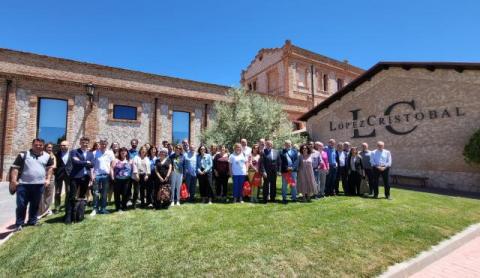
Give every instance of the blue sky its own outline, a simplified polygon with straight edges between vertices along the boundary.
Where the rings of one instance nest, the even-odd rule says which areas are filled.
[[[286,38],[299,46],[340,60],[348,59],[352,64],[367,69],[380,60],[401,61],[480,61],[480,15],[480,1],[340,1],[207,1],[89,1],[47,1],[6,1],[0,10],[0,47],[26,51],[171,76],[227,85],[238,85],[241,70],[248,65],[259,49],[282,46]]]

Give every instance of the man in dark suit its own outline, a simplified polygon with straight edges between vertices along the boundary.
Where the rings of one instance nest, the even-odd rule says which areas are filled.
[[[62,189],[65,183],[65,188],[66,196],[68,196],[69,189],[70,185],[69,172],[68,174],[66,166],[68,162],[69,158],[69,141],[62,141],[60,144],[60,150],[55,154],[56,158],[57,166],[54,173],[55,179],[55,198],[54,202],[55,206],[54,213],[58,213],[60,208]],[[65,198],[65,208],[66,204],[68,198]]]
[[[70,188],[66,206],[65,223],[67,224],[71,224],[72,220],[73,211],[75,207],[75,202],[77,199],[85,199],[88,187],[92,185],[93,179],[93,164],[94,158],[93,153],[89,151],[89,138],[83,136],[80,140],[80,148],[71,151],[67,167],[71,169],[70,175]]]
[[[263,175],[264,179],[263,190],[263,200],[265,204],[267,201],[268,195],[270,192],[270,201],[273,202],[275,201],[276,193],[276,187],[277,173],[279,173],[281,169],[281,160],[279,152],[273,148],[273,143],[271,140],[267,140],[265,144],[265,148],[263,152],[263,159],[261,165],[261,171]]]

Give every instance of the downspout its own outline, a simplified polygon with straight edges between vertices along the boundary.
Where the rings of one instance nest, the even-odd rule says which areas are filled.
[[[156,148],[157,146],[157,114],[158,102],[158,98],[155,98],[154,103],[154,111],[153,128],[153,143]]]
[[[6,137],[7,129],[6,131],[7,121],[8,110],[9,98],[9,93],[12,81],[10,80],[6,80],[6,87],[4,103],[5,103],[4,108],[2,129],[3,131],[1,141],[2,139],[2,147],[0,157],[0,180],[4,179],[3,178],[4,164],[4,159],[6,147],[5,140],[6,142]]]
[[[315,65],[311,64],[311,85],[312,101],[312,107],[315,107],[315,96],[314,79],[314,66]]]
[[[204,110],[205,108],[204,113],[204,131],[207,127],[208,123],[207,124],[208,120],[208,114],[207,116],[208,110],[208,104],[206,103],[204,107],[205,107]]]

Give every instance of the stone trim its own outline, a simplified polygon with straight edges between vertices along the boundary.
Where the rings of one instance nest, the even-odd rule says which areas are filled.
[[[125,123],[140,124],[141,122],[141,115],[143,111],[143,109],[142,102],[136,101],[116,100],[112,100],[112,98],[108,98],[108,118],[107,122],[120,122]],[[120,105],[134,107],[136,108],[136,120],[119,119],[115,119],[113,116],[113,110],[115,105]]]

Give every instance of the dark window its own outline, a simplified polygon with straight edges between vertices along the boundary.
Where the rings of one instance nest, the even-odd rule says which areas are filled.
[[[181,143],[182,140],[186,139],[190,142],[190,113],[188,112],[177,111],[173,111],[172,120],[172,142],[175,144]]]
[[[325,74],[323,76],[323,91],[327,92],[328,90],[328,76],[329,75]]]
[[[121,105],[114,105],[113,110],[113,118],[116,119],[135,120],[137,120],[137,109],[136,107]]]
[[[248,90],[251,91],[252,89],[252,84],[250,83],[248,83]]]
[[[38,108],[37,137],[41,138],[45,140],[45,142],[51,142],[54,144],[59,144],[62,140],[66,140],[67,120],[67,109],[68,105],[67,100],[55,99],[44,98],[40,98],[39,101]]]
[[[252,86],[253,88],[253,91],[256,91],[257,90],[256,81],[253,81],[252,85],[253,84]]]
[[[337,79],[337,88],[338,86],[337,90],[339,90],[343,88],[344,84],[343,79]]]

